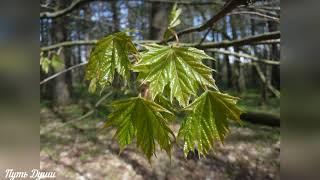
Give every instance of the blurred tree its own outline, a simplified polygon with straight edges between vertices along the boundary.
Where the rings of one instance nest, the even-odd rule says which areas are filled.
[[[67,77],[65,73],[60,76],[54,79],[53,97],[54,103],[59,106],[62,105],[66,105],[70,100],[70,94],[67,82]],[[54,24],[54,31],[52,32],[55,37],[55,42],[62,42],[67,40],[67,37],[65,25],[67,23],[64,18],[63,17],[55,19]],[[60,49],[59,57],[61,61],[62,61],[66,64],[68,60],[65,53],[65,49]],[[58,0],[57,3],[57,7],[60,8],[64,8],[67,2],[67,1],[62,0]],[[54,73],[56,73],[65,69],[66,65],[62,67],[58,69],[54,69]]]
[[[164,4],[160,2],[153,2],[152,1],[151,6],[150,27],[150,34],[149,38],[152,40],[158,40],[162,39],[162,35],[163,36],[166,29],[167,23],[168,13],[169,13],[168,9],[169,9],[167,4]]]

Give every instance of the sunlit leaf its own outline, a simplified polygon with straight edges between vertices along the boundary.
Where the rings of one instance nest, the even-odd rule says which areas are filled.
[[[93,78],[90,82],[89,89],[87,90],[91,93],[94,93],[96,91],[97,85],[96,78]]]
[[[114,111],[109,115],[105,127],[114,126],[118,129],[117,130],[115,136],[119,143],[122,149],[133,141],[133,139],[136,139],[137,147],[140,148],[150,161],[151,156],[155,154],[156,142],[159,144],[161,149],[163,149],[170,155],[171,150],[172,138],[170,138],[170,133],[174,137],[173,133],[168,126],[168,121],[167,117],[173,117],[171,112],[157,104],[140,97],[136,97],[120,101],[115,101],[112,105]]]
[[[189,47],[162,46],[160,45],[153,45],[151,46],[146,46],[148,51],[143,53],[141,59],[133,68],[133,70],[140,72],[139,77],[141,79],[145,82],[149,82],[149,90],[153,99],[159,94],[163,92],[166,85],[169,85],[170,91],[170,101],[172,102],[175,97],[182,106],[186,106],[189,102],[190,97],[197,94],[197,91],[200,86],[204,88],[208,87],[215,88],[215,82],[211,75],[213,70],[203,64],[201,60],[204,59],[213,59],[213,58],[205,54],[204,51]]]
[[[204,155],[208,153],[211,148],[213,148],[214,141],[223,142],[226,135],[229,130],[228,127],[228,119],[236,120],[236,121],[240,122],[240,116],[242,112],[236,105],[238,98],[225,94],[221,93],[217,91],[206,91],[191,104],[185,108],[188,111],[186,119],[183,122],[179,131],[178,137],[182,137],[184,141],[184,152],[186,157],[189,151],[193,151],[196,147],[200,155]]]
[[[169,24],[168,28],[172,28],[180,24],[181,22],[179,18],[180,15],[182,11],[179,7],[179,10],[177,7],[177,3],[175,3],[170,13],[169,20]]]
[[[40,66],[44,73],[45,71],[46,75],[49,71],[50,64],[50,60],[46,57],[40,57]]]
[[[130,65],[129,55],[137,53],[137,50],[134,45],[130,37],[123,32],[119,32],[108,36],[99,41],[95,47],[92,51],[90,55],[89,62],[87,66],[86,75],[86,80],[91,80],[95,79],[96,84],[97,83],[96,87],[104,88],[108,84],[112,83],[115,73],[116,72],[127,80],[128,80],[130,75],[129,71]]]
[[[165,31],[164,38],[165,40],[169,38],[172,34],[173,36],[174,31],[174,27],[178,26],[181,22],[181,19],[180,21],[179,17],[182,11],[179,7],[179,9],[177,8],[177,4],[175,3],[170,13],[168,21],[169,21],[167,30]]]
[[[63,69],[64,65],[64,63],[57,54],[54,54],[51,60],[51,64],[52,68],[56,71],[61,71]]]

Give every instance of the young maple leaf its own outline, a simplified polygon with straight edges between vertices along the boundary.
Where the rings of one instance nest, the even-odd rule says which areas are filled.
[[[117,129],[115,136],[119,143],[122,150],[126,145],[131,144],[133,139],[137,139],[137,147],[140,148],[150,161],[151,156],[155,154],[155,150],[156,142],[160,145],[160,148],[165,150],[170,157],[172,142],[172,138],[170,138],[170,133],[174,138],[174,134],[168,126],[168,117],[173,118],[173,114],[169,111],[157,104],[140,97],[136,97],[134,98],[130,98],[125,100],[117,101],[111,104],[114,110],[108,117],[108,120],[105,125],[105,129],[110,126],[115,126]]]
[[[229,129],[228,128],[229,124],[227,118],[240,122],[240,116],[242,112],[236,105],[238,98],[225,94],[221,93],[217,91],[206,91],[192,103],[184,109],[188,111],[187,118],[183,122],[179,131],[178,137],[182,137],[184,140],[184,150],[185,156],[196,147],[200,155],[204,155],[208,153],[211,148],[213,148],[213,142],[218,141],[223,142],[225,136]]]
[[[138,52],[134,45],[130,37],[123,32],[119,32],[108,36],[100,40],[90,54],[90,58],[87,67],[86,74],[85,78],[91,81],[89,89],[90,92],[94,92],[96,89],[96,87],[100,87],[104,88],[108,83],[112,83],[115,73],[116,72],[126,79],[128,80],[130,75],[129,69],[131,64],[129,58],[129,54],[134,54]]]
[[[137,78],[143,79],[144,82],[149,82],[149,90],[153,100],[157,95],[162,93],[166,85],[169,85],[170,91],[170,99],[172,103],[174,96],[182,106],[188,105],[190,97],[196,94],[199,87],[200,86],[204,88],[210,87],[216,89],[215,82],[212,76],[212,69],[204,65],[201,60],[204,59],[209,59],[213,60],[213,58],[204,53],[204,51],[195,48],[187,47],[164,46],[158,45],[153,45],[151,46],[146,46],[148,51],[143,53],[140,61],[133,66],[133,70],[140,72],[139,77]]]

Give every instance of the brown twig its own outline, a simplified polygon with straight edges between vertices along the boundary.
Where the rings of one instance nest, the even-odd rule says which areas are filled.
[[[178,32],[177,33],[178,37],[179,36],[189,33],[195,32],[199,32],[204,30],[208,28],[213,26],[214,22],[215,23],[224,17],[230,12],[239,6],[247,3],[247,0],[228,0],[220,11],[210,19],[203,24],[197,27],[191,27]],[[173,36],[166,41],[171,41],[175,38]]]

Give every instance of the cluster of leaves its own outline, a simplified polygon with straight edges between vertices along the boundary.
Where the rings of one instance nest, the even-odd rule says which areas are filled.
[[[54,71],[58,71],[62,68],[64,67],[64,63],[62,61],[59,57],[59,55],[55,53],[56,54],[53,54],[51,59],[50,59],[47,57],[43,56],[43,54],[40,55],[40,66],[43,72],[47,74],[48,73],[49,73],[50,68],[53,68]]]
[[[89,89],[90,92],[95,92],[98,87],[102,89],[113,81],[116,72],[126,80],[129,80],[130,70],[139,73],[137,78],[141,84],[147,84],[148,90],[148,94],[139,94],[139,96],[119,101],[112,102],[113,111],[108,117],[104,127],[106,128],[112,126],[117,128],[115,135],[122,149],[127,145],[136,140],[137,147],[141,149],[150,161],[151,157],[155,154],[156,143],[170,155],[172,145],[175,140],[175,136],[168,124],[171,120],[175,118],[173,105],[175,101],[181,109],[186,115],[178,134],[178,138],[182,138],[184,142],[184,149],[185,155],[189,152],[197,148],[200,155],[206,155],[213,146],[215,141],[222,142],[228,131],[228,119],[236,120],[240,121],[241,110],[236,106],[237,98],[219,92],[212,77],[212,69],[204,65],[202,59],[215,60],[203,51],[192,47],[181,47],[178,45],[164,45],[152,44],[143,46],[146,50],[140,54],[136,48],[130,37],[123,32],[119,32],[108,36],[99,41],[95,48],[92,51],[87,68],[86,75],[86,79],[91,81]],[[180,23],[179,16],[181,12],[175,5],[169,19],[169,26],[164,38],[167,38],[175,33],[173,28]],[[130,61],[131,57],[135,57],[135,61]],[[199,92],[203,92],[199,97]]]

